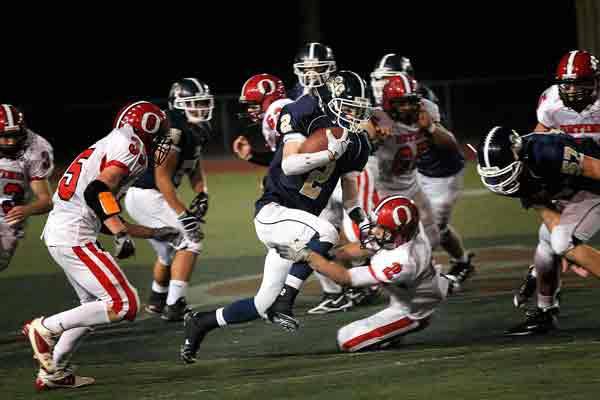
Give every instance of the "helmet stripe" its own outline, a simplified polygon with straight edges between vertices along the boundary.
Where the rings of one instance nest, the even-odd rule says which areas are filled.
[[[406,90],[406,94],[412,94],[412,87],[410,84],[410,82],[407,77],[404,73],[400,73],[399,76],[400,76],[402,80]]]
[[[116,123],[116,128],[118,128],[120,126],[122,119],[129,110],[133,107],[137,105],[142,103],[146,103],[146,101],[137,101],[128,106],[126,109],[121,112],[118,119]]]
[[[398,199],[408,198],[406,196],[398,195],[393,195],[386,198],[378,204],[374,211],[373,211],[375,214],[379,212],[383,205],[384,205],[390,201]]]
[[[577,54],[579,51],[575,50],[577,51],[571,51],[568,60],[567,65],[567,69],[566,74],[568,75],[573,74],[573,70],[575,62],[575,58]]]
[[[203,92],[203,88],[199,81],[195,78],[184,78],[191,81],[197,86],[197,92],[204,94]]]
[[[7,128],[15,128],[14,117],[10,108],[9,105],[3,104],[2,105],[2,106],[4,110],[6,120],[5,122],[7,126]]]
[[[385,68],[384,67],[388,59],[389,58],[395,56],[395,53],[390,53],[385,55],[384,56],[380,62],[379,69]]]
[[[497,130],[501,128],[500,126],[496,126],[490,131],[486,137],[484,142],[483,151],[484,161],[486,165],[486,167],[491,167],[490,161],[489,158],[489,148],[493,137]]]
[[[315,47],[316,43],[315,42],[311,42],[309,45],[309,59],[313,59],[315,58],[314,54],[314,50],[316,46]]]
[[[366,89],[362,78],[356,73],[352,71],[347,71],[355,75],[360,84],[361,88],[361,96],[359,97],[366,97]]]

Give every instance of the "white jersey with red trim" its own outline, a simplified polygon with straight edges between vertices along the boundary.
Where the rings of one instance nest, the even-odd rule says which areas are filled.
[[[544,91],[539,100],[537,111],[537,116],[538,122],[551,129],[556,129],[575,137],[590,137],[600,142],[600,100],[597,100],[580,113],[578,113],[574,110],[565,106],[559,96],[558,85],[553,85]]]
[[[391,133],[378,148],[375,154],[378,161],[378,181],[377,185],[388,190],[395,190],[405,192],[409,192],[417,186],[416,173],[416,166],[417,158],[428,149],[427,138],[417,124],[409,125],[394,121],[383,111],[376,111],[375,115],[381,126],[391,127]],[[434,122],[439,122],[440,117],[438,105],[428,100],[422,98],[421,102],[424,108],[431,116]]]
[[[369,270],[374,278],[381,283],[387,286],[401,286],[403,289],[417,287],[423,280],[434,276],[434,270],[432,264],[432,254],[431,247],[423,228],[420,222],[419,232],[414,239],[392,250],[379,250],[376,254],[371,257],[371,262],[369,266]]]
[[[89,184],[97,178],[102,170],[109,166],[118,166],[127,172],[126,178],[121,181],[117,197],[119,198],[136,179],[146,170],[148,162],[144,145],[129,125],[115,130],[81,153],[71,164],[58,183],[58,187],[53,197],[54,207],[50,213],[43,234],[46,245],[51,246],[79,246],[91,242],[95,242],[101,227],[101,222],[95,213],[87,204],[84,197],[84,192]]]
[[[30,181],[47,179],[52,173],[54,168],[53,155],[53,148],[44,138],[29,130],[27,140],[29,143],[23,155],[15,159],[9,158],[0,158],[0,222],[13,206],[26,203],[31,196]]]
[[[276,128],[281,111],[285,105],[294,102],[290,99],[285,98],[274,101],[267,109],[263,117],[262,126],[262,132],[267,145],[271,151],[275,152],[278,144],[280,135]]]

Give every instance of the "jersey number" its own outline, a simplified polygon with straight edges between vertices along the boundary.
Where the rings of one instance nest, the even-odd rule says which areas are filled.
[[[395,276],[399,274],[402,270],[402,265],[398,263],[392,263],[392,265],[387,267],[383,269],[383,272],[387,279],[391,281],[395,278]]]
[[[59,183],[58,188],[58,192],[59,196],[62,200],[67,201],[71,199],[75,192],[77,185],[82,169],[82,161],[87,159],[91,156],[94,151],[92,147],[82,152],[73,162],[64,174]]]
[[[304,184],[300,190],[301,194],[313,200],[317,198],[322,190],[320,185],[328,181],[333,172],[335,168],[336,162],[332,161],[325,166],[323,170],[319,169],[314,170],[309,173]]]
[[[411,147],[401,147],[397,152],[394,158],[392,165],[392,175],[401,175],[415,168],[416,158],[425,152],[428,148],[428,143],[425,141],[423,141],[416,144],[416,153],[415,155]]]
[[[4,200],[1,205],[3,211],[5,215],[18,203],[22,202],[25,194],[24,188],[20,185],[16,183],[7,183],[4,187],[4,194],[11,196],[13,200]]]

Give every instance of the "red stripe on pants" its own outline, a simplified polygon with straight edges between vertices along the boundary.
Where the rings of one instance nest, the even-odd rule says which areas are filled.
[[[111,259],[97,249],[92,243],[88,243],[86,246],[110,271],[117,280],[125,292],[128,300],[129,306],[124,318],[131,321],[134,320],[137,313],[138,304],[137,303],[137,298],[124,275],[119,268],[119,267],[114,264]]]
[[[415,322],[417,322],[407,317],[391,323],[377,328],[364,334],[358,336],[349,340],[341,346],[345,349],[350,349],[366,341],[374,339],[381,338],[388,334],[401,329],[405,328]]]
[[[121,311],[123,307],[122,300],[117,289],[104,272],[83,250],[80,246],[76,246],[72,248],[77,257],[85,264],[111,298],[113,310],[117,313]]]

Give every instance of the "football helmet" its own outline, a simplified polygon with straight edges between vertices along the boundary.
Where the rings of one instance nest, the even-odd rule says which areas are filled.
[[[119,111],[113,125],[116,130],[128,124],[144,144],[148,157],[154,161],[154,165],[160,165],[166,158],[171,146],[171,141],[168,136],[169,124],[166,114],[158,106],[146,101],[139,101],[127,105]]]
[[[421,96],[417,91],[417,82],[407,74],[401,73],[397,75],[384,78],[385,84],[383,88],[383,108],[390,116],[393,120],[402,122],[408,125],[414,124],[417,120],[420,107]]]
[[[593,55],[586,51],[575,50],[569,52],[562,57],[558,65],[555,76],[555,81],[558,86],[559,96],[564,105],[578,112],[580,112],[598,99],[598,60]]]
[[[240,104],[245,106],[245,112],[240,113],[238,117],[247,118],[252,122],[257,123],[261,121],[269,106],[275,101],[286,97],[286,92],[284,84],[277,76],[264,73],[252,76],[244,83],[239,100]]]
[[[169,95],[168,102],[169,109],[177,111],[184,115],[188,123],[196,125],[211,120],[214,107],[214,97],[210,92],[210,88],[206,83],[202,82],[195,78],[184,78],[172,84]]]
[[[326,82],[325,88],[320,88],[315,92],[324,111],[337,125],[346,129],[352,132],[357,132],[361,131],[360,124],[369,120],[372,114],[372,106],[367,94],[367,86],[365,81],[357,74],[351,71],[343,71],[333,73]]]
[[[8,104],[0,104],[0,157],[17,158],[23,154],[27,147],[29,140],[29,135],[27,131],[23,114],[15,106]]]
[[[483,184],[491,191],[498,194],[510,196],[518,192],[520,185],[520,178],[524,169],[523,163],[520,158],[519,153],[522,148],[522,140],[519,134],[515,130],[500,126],[496,126],[489,131],[483,138],[479,144],[477,150],[478,163],[477,170],[481,178]]]
[[[377,105],[381,105],[382,103],[383,88],[386,82],[385,78],[398,75],[400,73],[404,73],[411,77],[414,77],[414,71],[410,59],[407,58],[394,53],[388,53],[379,60],[370,76],[371,78],[371,87],[374,99]]]
[[[317,42],[312,42],[306,44],[300,49],[295,57],[293,65],[294,73],[298,78],[299,83],[303,87],[311,88],[323,86],[329,77],[336,69],[336,64],[332,49],[329,47]]]
[[[381,249],[390,250],[402,245],[412,240],[417,234],[419,230],[419,211],[414,201],[406,197],[398,195],[393,195],[384,198],[373,211],[371,216],[372,226],[368,234],[362,241],[362,246],[376,251]]]

